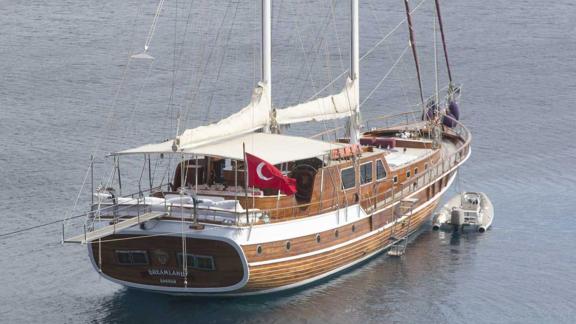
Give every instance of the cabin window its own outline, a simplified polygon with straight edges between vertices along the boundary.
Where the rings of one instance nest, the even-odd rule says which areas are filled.
[[[428,163],[425,163],[424,167],[426,171],[428,168]]]
[[[339,237],[339,230],[335,230],[334,233],[334,237],[337,238]]]
[[[257,248],[257,252],[258,254],[262,254],[263,250],[261,245],[258,245]]]
[[[285,244],[285,248],[288,252],[291,248],[291,242],[289,241],[288,240]]]
[[[213,258],[210,256],[196,256],[196,268],[202,270],[215,270]]]
[[[341,171],[341,178],[343,189],[349,189],[355,187],[355,171],[353,167],[349,168],[348,168]]]
[[[214,261],[212,256],[206,256],[190,254],[186,254],[186,258],[187,268],[202,270],[215,270]],[[178,252],[177,257],[179,266],[183,266],[183,254]]]
[[[368,163],[363,164],[360,166],[360,170],[361,184],[366,184],[372,182],[372,162],[368,162]]]
[[[149,263],[148,256],[146,251],[134,250],[117,250],[115,252],[118,263],[122,265],[146,265]]]
[[[398,183],[398,176],[394,176],[393,180],[394,184]]]
[[[354,225],[352,225],[352,232],[355,232],[356,230],[356,226]]]
[[[408,170],[406,172],[406,177],[409,178],[410,178],[411,174],[411,172],[412,171]]]
[[[415,168],[414,170],[414,174],[415,176],[418,175],[418,168]]]
[[[317,234],[315,238],[317,243],[320,243],[321,241],[321,239],[320,234]]]
[[[377,176],[377,180],[380,180],[386,178],[387,175],[386,170],[382,161],[378,159],[376,169]]]

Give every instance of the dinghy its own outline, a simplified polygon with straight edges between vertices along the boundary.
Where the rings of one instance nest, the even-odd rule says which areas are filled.
[[[436,230],[442,229],[447,230],[460,228],[462,231],[467,230],[473,230],[482,233],[489,229],[492,224],[494,216],[492,204],[485,193],[479,192],[463,192],[452,198],[442,207],[440,211],[435,214],[433,220],[433,229]]]

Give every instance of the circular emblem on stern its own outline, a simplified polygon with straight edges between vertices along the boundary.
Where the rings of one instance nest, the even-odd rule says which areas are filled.
[[[156,261],[162,265],[166,265],[169,259],[169,254],[162,250],[158,249],[153,251],[153,255]]]

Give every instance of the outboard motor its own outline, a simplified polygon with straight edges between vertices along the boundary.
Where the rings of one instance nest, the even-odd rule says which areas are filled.
[[[454,225],[460,226],[460,225],[464,224],[464,215],[463,211],[457,208],[453,208],[451,212],[451,224]]]

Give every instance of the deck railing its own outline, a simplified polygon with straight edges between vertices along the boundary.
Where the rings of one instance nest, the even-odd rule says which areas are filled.
[[[361,197],[355,202],[349,202],[346,194],[336,195],[328,199],[297,205],[267,209],[254,209],[233,211],[219,208],[197,207],[194,214],[194,205],[165,204],[164,209],[168,216],[173,218],[229,226],[250,226],[256,224],[281,222],[310,216],[312,211],[316,214],[339,210],[359,203],[369,215],[387,205],[397,203],[422,188],[438,180],[441,176],[459,165],[468,154],[472,135],[462,123],[455,121],[455,127],[444,130],[444,136],[452,136],[457,138],[460,144],[456,149],[447,156],[443,156],[436,164],[431,165],[424,171],[397,186],[382,192],[377,192],[367,197]],[[146,203],[142,191],[124,196],[136,199],[135,203],[126,204],[110,203],[98,207],[96,203],[90,212],[86,213],[87,218],[83,228],[88,231],[92,230],[96,221],[102,217],[110,221],[115,222],[124,217],[136,217],[150,210],[150,205]],[[366,122],[365,130],[380,130],[406,127],[420,123],[420,111],[413,111],[404,113],[373,118]],[[340,127],[317,134],[311,137],[326,139],[332,136],[337,140],[337,132],[344,129]],[[160,188],[152,188],[150,191]]]

